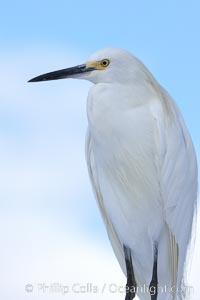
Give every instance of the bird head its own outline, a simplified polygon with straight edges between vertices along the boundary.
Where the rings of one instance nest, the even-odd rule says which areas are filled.
[[[114,83],[116,82],[125,83],[138,77],[141,72],[142,63],[130,53],[124,50],[117,48],[103,48],[98,51],[90,56],[87,61],[83,64],[68,68],[48,73],[41,75],[29,80],[29,82],[34,82],[54,80],[69,78],[73,78],[82,79],[88,80],[94,83]]]

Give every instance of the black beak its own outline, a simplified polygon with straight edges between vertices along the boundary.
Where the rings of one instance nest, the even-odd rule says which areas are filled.
[[[77,66],[64,69],[52,72],[47,73],[36,77],[28,81],[29,82],[34,82],[45,81],[62,79],[66,78],[70,78],[76,75],[95,70],[95,68],[91,67],[87,67],[86,64],[82,64]]]

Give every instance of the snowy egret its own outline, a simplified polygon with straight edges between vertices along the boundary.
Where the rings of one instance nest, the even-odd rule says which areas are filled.
[[[114,251],[122,269],[127,277],[126,294],[126,300],[132,300],[137,293],[140,299],[157,299],[161,300],[184,299],[184,281],[187,264],[188,250],[192,234],[192,227],[195,213],[197,194],[197,165],[195,152],[190,135],[179,110],[173,100],[167,92],[155,79],[140,60],[124,50],[113,48],[106,48],[100,50],[91,56],[85,64],[49,73],[33,78],[30,82],[53,80],[65,78],[76,78],[89,80],[94,83],[89,92],[87,101],[88,131],[86,146],[86,155],[90,178],[97,201]]]

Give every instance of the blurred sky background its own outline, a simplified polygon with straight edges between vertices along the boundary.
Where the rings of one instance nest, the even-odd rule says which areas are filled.
[[[125,279],[114,256],[92,193],[88,177],[84,154],[85,134],[87,128],[86,109],[86,99],[88,90],[91,84],[85,81],[65,80],[28,85],[27,81],[37,75],[84,62],[90,54],[102,47],[113,46],[124,48],[132,52],[144,62],[160,83],[166,87],[180,107],[192,136],[198,157],[200,153],[199,125],[200,97],[200,62],[199,58],[200,48],[200,2],[196,0],[142,1],[79,1],[75,0],[11,1],[1,1],[0,18],[0,159],[0,297],[5,300],[18,299],[22,300],[31,299],[68,299],[72,300],[99,299],[124,299],[124,294],[113,286],[109,293],[109,284],[121,285],[125,284]],[[189,282],[196,290],[190,299],[199,300],[198,288],[200,260],[197,254],[200,248],[200,239],[197,231],[197,245]],[[92,283],[101,289],[106,282],[105,293],[100,290],[97,294],[80,292],[78,285],[75,293],[70,290],[75,283],[83,284]],[[59,292],[43,292],[41,284],[47,285],[57,283],[69,286],[69,292],[64,295]],[[32,284],[33,292],[25,291],[25,284]]]

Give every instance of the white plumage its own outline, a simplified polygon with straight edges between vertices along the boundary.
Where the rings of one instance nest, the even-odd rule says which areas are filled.
[[[155,299],[164,300],[185,299],[184,290],[184,282],[187,265],[188,247],[191,237],[197,197],[197,165],[195,151],[190,136],[180,112],[175,103],[163,87],[159,85],[152,75],[139,60],[124,50],[112,48],[106,48],[99,51],[91,56],[86,64],[45,74],[32,79],[31,81],[38,81],[59,79],[69,77],[91,80],[94,84],[89,92],[87,103],[87,112],[89,125],[86,146],[86,155],[89,172],[93,188],[113,249],[124,273],[127,274],[127,264],[125,264],[125,253],[130,253],[129,265],[132,264],[137,285],[137,294],[141,300]],[[148,289],[142,290],[143,285],[149,286],[152,279],[157,277],[158,295],[151,298]],[[152,272],[156,262],[157,275],[152,277]],[[126,299],[133,299],[128,294]]]
[[[89,125],[86,152],[88,166],[91,180],[96,196],[114,251],[125,274],[126,272],[122,245],[126,244],[132,251],[132,258],[137,285],[149,284],[151,280],[154,257],[154,244],[158,245],[158,282],[161,287],[183,286],[183,275],[187,249],[190,238],[197,194],[197,167],[195,153],[191,139],[178,108],[167,92],[159,85],[143,64],[126,52],[116,49],[104,49],[88,60],[99,60],[105,58],[109,58],[111,62],[118,59],[112,81],[107,82],[100,78],[94,78],[96,85],[91,88],[88,98],[88,115]],[[116,81],[114,75],[118,67],[122,77],[124,73],[130,76],[128,80]],[[158,295],[158,299],[173,299],[173,293],[165,293],[161,291]],[[140,299],[150,299],[150,295],[146,293],[139,293]],[[102,73],[102,77],[107,75]]]

